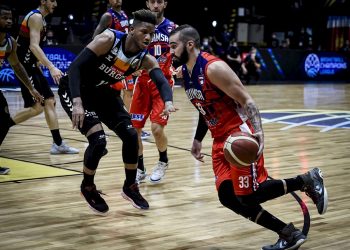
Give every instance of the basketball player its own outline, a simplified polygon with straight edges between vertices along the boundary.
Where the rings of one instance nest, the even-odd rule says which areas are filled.
[[[306,236],[299,230],[294,227],[292,223],[286,224],[262,208],[259,204],[294,191],[301,190],[311,197],[316,206],[319,213],[324,214],[327,208],[328,198],[321,171],[317,168],[294,178],[278,180],[267,180],[267,172],[264,166],[263,148],[264,144],[264,137],[259,110],[254,101],[231,68],[222,60],[205,52],[200,51],[200,37],[196,29],[188,25],[182,25],[170,33],[170,49],[173,54],[173,60],[174,66],[182,65],[182,74],[186,93],[189,99],[199,112],[200,116],[191,151],[192,155],[199,161],[203,161],[202,146],[201,142],[209,128],[213,137],[212,156],[213,168],[216,180],[216,185],[220,202],[226,207],[248,219],[278,234],[280,238],[275,245],[266,246],[261,249],[296,249],[306,240]],[[260,144],[257,162],[246,168],[240,168],[231,164],[224,158],[223,147],[226,138],[235,131],[242,131],[251,133],[257,138]]]
[[[164,103],[158,91],[145,70],[138,78],[135,86],[134,95],[130,109],[130,113],[132,118],[132,122],[138,133],[139,143],[138,173],[137,180],[139,182],[146,178],[146,171],[143,160],[143,144],[141,138],[141,132],[148,117],[150,116],[152,133],[154,137],[159,154],[159,160],[149,178],[151,183],[157,183],[161,181],[168,167],[167,146],[167,137],[164,132],[164,128],[167,124],[169,116],[161,116],[164,105]],[[175,28],[175,24],[164,16],[164,11],[168,2],[167,0],[147,0],[146,5],[151,11],[157,15],[156,31],[148,48],[150,54],[157,58],[157,60],[163,72],[169,83],[168,84],[172,87],[174,82],[172,78],[171,63],[171,58],[169,52],[169,42],[168,38],[170,31]]]
[[[21,80],[28,90],[34,99],[40,103],[44,100],[38,92],[32,85],[26,71],[23,66],[18,59],[16,51],[17,47],[17,43],[9,34],[13,22],[12,17],[12,12],[9,7],[4,5],[0,5],[0,70],[4,65],[6,58],[13,69],[17,77]],[[0,146],[5,138],[11,125],[13,125],[13,121],[10,116],[7,102],[3,94],[0,89]],[[10,171],[10,169],[5,167],[0,167],[0,174],[8,174]]]
[[[73,127],[77,128],[87,137],[89,144],[84,155],[84,178],[81,185],[81,192],[90,207],[97,213],[104,214],[110,209],[97,190],[94,181],[96,170],[106,145],[105,134],[101,122],[105,124],[109,129],[115,132],[122,141],[122,154],[125,170],[126,179],[122,191],[122,196],[131,202],[134,207],[141,209],[149,209],[149,204],[142,196],[135,181],[137,169],[138,149],[137,131],[132,127],[130,115],[125,109],[121,97],[109,85],[121,80],[139,69],[145,69],[159,89],[165,105],[162,115],[167,115],[175,110],[172,101],[172,92],[155,58],[147,53],[147,49],[155,29],[156,19],[155,15],[149,10],[140,10],[133,13],[134,21],[127,34],[111,29],[107,29],[95,37],[92,42],[87,45],[71,64],[68,74],[69,82],[64,76],[59,86],[59,94],[62,106],[72,120]]]
[[[100,33],[107,28],[111,28],[128,34],[129,24],[129,20],[127,15],[122,9],[122,0],[109,0],[111,8],[107,10],[107,12],[103,14],[97,27],[94,33],[93,37]],[[134,80],[137,76],[138,72],[135,73],[127,77],[123,80],[110,86],[118,91],[123,90],[123,100],[126,108],[129,112],[133,93],[134,85]],[[151,134],[145,131],[141,131],[141,139],[148,139]]]
[[[24,101],[24,105],[25,109],[17,113],[13,118],[14,124],[20,123],[40,114],[44,111],[47,124],[51,132],[53,139],[53,143],[50,152],[52,154],[75,154],[79,153],[79,150],[68,146],[62,139],[60,134],[58,120],[55,108],[56,102],[52,91],[47,81],[43,75],[39,66],[39,62],[49,69],[51,76],[57,85],[63,73],[60,70],[54,66],[52,62],[48,60],[41,47],[42,43],[45,39],[46,27],[45,17],[53,12],[57,5],[56,0],[40,0],[40,6],[36,9],[29,12],[25,17],[21,25],[17,41],[18,43],[18,48],[17,52],[19,58],[27,72],[34,86],[44,98],[44,102],[40,103],[34,101],[28,89],[24,84],[20,84],[22,94]]]

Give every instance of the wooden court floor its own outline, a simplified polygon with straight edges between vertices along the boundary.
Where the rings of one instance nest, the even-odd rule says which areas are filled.
[[[189,153],[198,115],[187,99],[182,88],[175,88],[174,99],[179,111],[172,115],[166,130],[169,143],[168,150],[170,166],[162,183],[154,186],[148,182],[141,184],[140,191],[151,205],[148,211],[137,210],[121,197],[120,193],[124,178],[120,140],[107,129],[109,153],[101,160],[95,180],[98,188],[108,195],[104,196],[110,208],[109,214],[104,217],[94,215],[80,196],[79,188],[82,178],[82,163],[86,140],[80,133],[71,129],[71,123],[59,104],[57,104],[61,133],[67,143],[80,149],[79,155],[50,156],[51,137],[43,114],[12,128],[2,146],[0,153],[0,164],[11,167],[10,175],[0,177],[0,250],[87,249],[146,249],[199,250],[258,249],[277,240],[277,235],[235,214],[221,205],[217,198],[211,166],[211,139],[209,133],[203,142],[203,151],[206,155],[204,164],[197,162]],[[246,86],[259,106],[264,119],[266,166],[272,178],[292,177],[307,171],[316,166],[323,170],[329,197],[328,213],[320,216],[309,198],[302,193],[296,192],[307,205],[312,219],[307,242],[299,249],[307,250],[350,249],[350,165],[350,84],[283,84]],[[299,205],[290,194],[281,198],[265,203],[263,207],[286,222],[293,222],[298,227],[303,227],[303,218]],[[152,136],[144,145],[145,165],[149,173],[159,157]],[[22,108],[23,103],[19,92],[5,91],[12,115]],[[145,130],[151,129],[148,122]]]

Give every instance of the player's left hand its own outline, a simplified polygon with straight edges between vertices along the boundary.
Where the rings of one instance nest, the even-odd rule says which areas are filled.
[[[165,103],[165,107],[163,111],[160,116],[167,116],[171,114],[169,113],[175,112],[179,109],[174,106],[172,101],[168,101],[166,102]]]

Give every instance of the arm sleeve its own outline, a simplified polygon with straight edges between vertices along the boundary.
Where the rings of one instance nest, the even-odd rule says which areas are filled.
[[[199,114],[199,118],[195,135],[194,139],[195,139],[201,142],[205,136],[208,130],[208,127],[203,116],[200,112]]]
[[[97,59],[97,55],[92,51],[88,48],[84,48],[82,52],[77,56],[70,66],[68,73],[69,81],[69,86],[71,93],[71,97],[73,98],[78,97],[80,96],[81,76],[82,70],[88,65],[92,63]]]
[[[160,68],[153,68],[149,73],[150,76],[152,80],[156,85],[164,102],[171,101],[173,101],[173,97],[172,90],[167,80],[162,72]]]

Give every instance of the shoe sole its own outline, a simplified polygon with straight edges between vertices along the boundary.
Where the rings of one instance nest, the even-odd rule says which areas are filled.
[[[126,200],[130,202],[131,202],[132,205],[136,208],[142,210],[147,210],[150,208],[148,207],[143,207],[139,206],[130,198],[123,192],[121,192],[121,196]]]
[[[50,152],[51,155],[55,155],[68,154],[79,154],[79,152],[57,152],[59,153]]]
[[[317,168],[317,179],[321,179],[322,181],[324,195],[323,193],[323,210],[320,212],[318,211],[320,215],[322,215],[326,213],[328,206],[328,193],[324,183],[323,174],[321,170]]]
[[[157,184],[161,182],[164,178],[164,175],[161,179],[157,180],[152,180],[150,177],[148,178],[151,184]]]
[[[284,249],[287,250],[293,250],[297,249],[303,244],[306,242],[306,239],[301,239],[298,241],[297,242],[294,246]]]
[[[102,216],[106,216],[109,210],[109,208],[107,211],[103,212],[97,210],[90,205],[85,198],[84,196],[80,191],[80,194],[82,197],[86,202],[89,208],[96,214]]]

